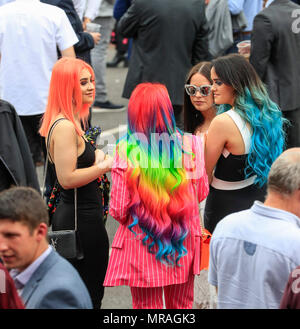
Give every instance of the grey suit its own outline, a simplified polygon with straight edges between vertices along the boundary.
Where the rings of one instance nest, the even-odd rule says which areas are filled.
[[[92,309],[92,305],[90,297],[86,288],[82,280],[77,272],[72,265],[53,250],[47,257],[33,274],[29,281],[25,286],[21,295],[23,301],[27,309]]]
[[[300,6],[288,0],[276,0],[255,16],[251,42],[251,52],[250,61],[253,66],[264,83],[266,83],[270,97],[274,101],[279,105],[285,116],[292,121],[292,126],[289,133],[288,147],[296,146],[300,146],[299,136],[300,132],[299,128],[300,122],[300,59],[299,55],[300,51],[300,33],[294,33],[292,29],[296,22],[296,18],[291,16],[294,10],[299,10]]]
[[[133,38],[133,47],[129,65],[129,69],[124,88],[123,97],[129,98],[136,85],[142,82],[159,82],[165,84],[168,90],[172,104],[183,105],[183,95],[185,78],[191,66],[202,60],[210,59],[211,57],[208,51],[208,27],[205,14],[205,7],[204,0],[133,0],[131,5],[125,14],[123,15],[118,24],[120,31],[124,36]]]

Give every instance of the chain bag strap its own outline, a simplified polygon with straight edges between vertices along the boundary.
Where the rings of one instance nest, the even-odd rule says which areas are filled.
[[[77,188],[74,188],[74,230],[61,230],[53,231],[51,226],[48,232],[48,239],[49,243],[59,254],[65,258],[70,259],[83,259],[83,252],[81,247],[77,230],[78,228],[77,198]],[[64,120],[64,117],[54,122],[49,132],[47,140],[47,154],[46,158],[44,174],[42,192],[44,196],[45,185],[48,166],[49,156],[49,149],[50,141],[53,130],[60,120]],[[78,148],[78,142],[77,144],[77,150]],[[77,167],[77,161],[76,163],[76,169]]]

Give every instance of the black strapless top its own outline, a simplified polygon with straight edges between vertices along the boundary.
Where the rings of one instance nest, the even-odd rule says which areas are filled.
[[[244,171],[246,167],[246,163],[248,155],[249,154],[238,155],[234,155],[230,153],[228,157],[226,159],[222,153],[216,165],[214,176],[219,179],[230,182],[241,181],[245,179],[245,173]]]

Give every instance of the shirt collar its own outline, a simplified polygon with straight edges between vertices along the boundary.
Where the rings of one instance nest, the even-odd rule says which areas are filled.
[[[258,214],[263,216],[273,218],[271,219],[281,220],[292,223],[293,224],[299,228],[300,228],[300,218],[290,212],[281,209],[270,207],[265,205],[261,202],[256,200],[251,208],[252,211]]]
[[[37,259],[24,270],[20,272],[16,269],[11,269],[10,274],[14,280],[15,281],[16,281],[19,286],[21,285],[24,287],[30,279],[31,277],[40,265],[47,257],[51,252],[52,250],[51,246],[48,246],[47,250],[42,253]]]
[[[275,0],[268,0],[266,4],[265,3],[265,8],[266,8]]]

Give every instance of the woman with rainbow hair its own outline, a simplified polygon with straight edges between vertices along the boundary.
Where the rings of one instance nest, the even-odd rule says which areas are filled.
[[[219,105],[218,114],[212,121],[207,134],[205,151],[206,161],[206,168],[210,183],[210,192],[206,202],[204,217],[205,228],[212,233],[219,221],[229,214],[250,208],[255,200],[265,201],[265,185],[270,168],[274,160],[282,153],[285,143],[285,136],[283,125],[285,121],[279,108],[269,97],[265,87],[252,66],[242,55],[232,54],[212,60],[211,78],[213,82],[213,91],[215,103]]]
[[[164,291],[166,308],[193,308],[194,275],[200,273],[200,239],[201,233],[198,203],[206,197],[208,192],[208,182],[204,164],[204,157],[201,139],[191,135],[185,136],[176,127],[173,109],[165,86],[157,83],[142,83],[136,87],[130,98],[128,108],[128,133],[117,144],[112,171],[112,185],[110,205],[110,213],[120,224],[113,241],[111,254],[105,279],[104,286],[126,285],[130,287],[134,309],[149,308],[162,309],[163,305],[162,295]]]
[[[46,137],[49,160],[54,167],[60,188],[61,198],[52,219],[52,230],[74,230],[74,221],[75,201],[77,206],[78,233],[84,255],[83,259],[69,260],[77,270],[85,283],[89,292],[95,309],[100,309],[104,291],[103,282],[108,262],[109,243],[107,233],[103,221],[102,195],[97,182],[98,177],[109,171],[112,165],[112,158],[97,149],[85,139],[81,124],[87,120],[89,113],[89,108],[94,101],[95,93],[94,71],[89,64],[79,59],[67,57],[63,57],[56,62],[52,70],[47,107],[45,112],[39,134]],[[74,192],[75,187],[77,191],[77,203]]]

